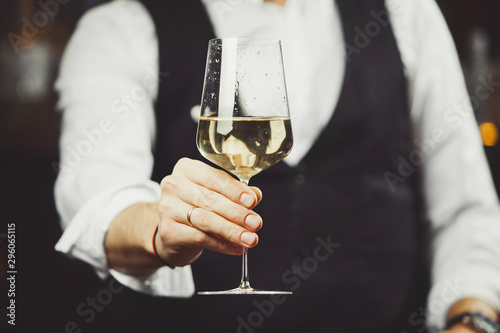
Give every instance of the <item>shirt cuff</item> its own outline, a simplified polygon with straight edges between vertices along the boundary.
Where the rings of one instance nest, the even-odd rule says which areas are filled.
[[[66,228],[56,245],[55,249],[71,257],[79,259],[91,265],[101,279],[105,279],[110,273],[122,284],[134,290],[153,295],[184,297],[191,296],[194,292],[194,284],[189,266],[181,268],[171,269],[167,267],[163,267],[157,270],[151,275],[139,277],[127,275],[119,272],[108,267],[104,245],[105,235],[113,219],[127,207],[140,202],[154,203],[160,201],[160,188],[158,183],[150,181],[145,183],[123,185],[104,191],[85,203],[79,210]]]
[[[195,290],[190,266],[180,267],[173,269],[165,266],[160,268],[150,275],[139,277],[127,275],[111,268],[109,271],[114,278],[122,284],[136,291],[155,296],[184,297],[189,297],[193,295]]]

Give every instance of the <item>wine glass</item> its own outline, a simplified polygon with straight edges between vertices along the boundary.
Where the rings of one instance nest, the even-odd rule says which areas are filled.
[[[280,41],[276,39],[256,38],[220,38],[210,40],[209,44],[197,137],[197,147],[205,158],[238,177],[240,181],[248,185],[250,177],[275,164],[287,156],[292,148],[293,142]],[[254,289],[250,286],[248,274],[247,248],[243,247],[242,254],[242,279],[238,288],[222,291],[206,291],[197,293],[203,295],[230,294],[291,294],[291,291],[271,291]]]

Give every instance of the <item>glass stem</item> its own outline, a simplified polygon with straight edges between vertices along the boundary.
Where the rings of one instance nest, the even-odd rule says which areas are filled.
[[[251,287],[249,282],[248,269],[248,255],[247,253],[248,249],[244,247],[243,246],[242,253],[242,276],[239,288],[246,289],[250,289]]]
[[[244,247],[242,247],[242,276],[239,288],[244,289],[251,289],[250,282],[249,284],[248,265],[248,249]],[[241,182],[248,186],[249,182],[249,179],[240,179]]]

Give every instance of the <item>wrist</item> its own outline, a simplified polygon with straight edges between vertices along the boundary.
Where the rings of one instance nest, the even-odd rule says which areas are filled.
[[[496,333],[500,333],[500,327],[498,323],[499,316],[495,309],[488,304],[480,300],[472,298],[468,298],[459,301],[451,307],[448,313],[446,321],[447,322],[446,329],[459,329],[464,332]]]
[[[470,312],[473,313],[480,313],[486,316],[496,322],[499,320],[499,316],[496,310],[492,306],[485,302],[478,299],[472,298],[466,298],[456,302],[449,310],[446,319],[447,322],[454,317],[462,313]]]
[[[146,263],[148,267],[154,270],[163,266],[165,266],[157,259],[159,258],[156,251],[158,248],[160,241],[158,238],[157,233],[159,221],[158,204],[145,204],[145,210],[147,211],[144,222],[143,226],[140,231],[141,237],[138,246],[142,247],[142,251],[147,257],[144,258]]]
[[[492,319],[478,312],[473,313],[467,312],[459,315],[451,319],[448,323],[446,329],[460,330],[460,332],[466,332],[489,333],[500,333],[500,325],[492,320]]]
[[[158,205],[147,203],[138,203],[127,208],[116,217],[111,224],[106,235],[105,242],[105,248],[109,266],[123,273],[133,275],[140,275],[147,274],[162,266],[154,254],[154,250],[152,246],[151,239],[155,229],[159,222]]]
[[[158,253],[157,247],[156,244],[156,240],[159,226],[157,226],[153,234],[152,241],[152,246],[154,254],[161,263],[166,266],[172,269],[175,268],[175,267],[166,262]]]

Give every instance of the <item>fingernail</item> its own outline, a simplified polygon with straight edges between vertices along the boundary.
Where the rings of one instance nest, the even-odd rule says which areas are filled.
[[[246,226],[247,226],[251,229],[258,229],[261,223],[261,219],[257,216],[252,214],[250,214],[246,217],[245,222]]]
[[[240,240],[244,243],[248,245],[253,245],[256,239],[256,235],[254,233],[248,232],[244,232],[241,236]]]
[[[255,201],[255,196],[247,193],[243,193],[240,198],[241,203],[245,206],[248,207],[252,207]]]

